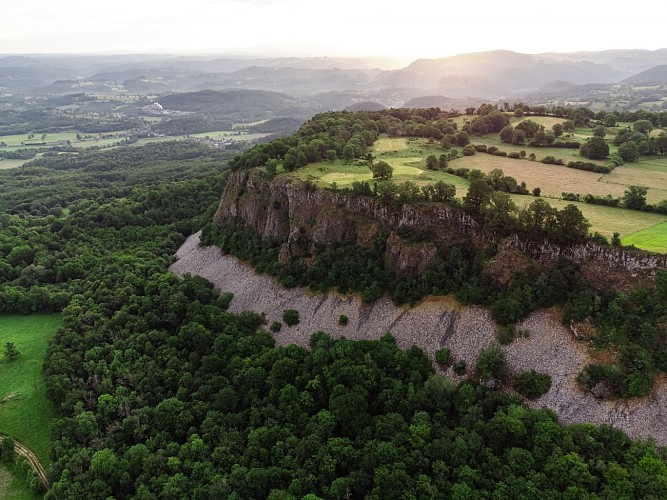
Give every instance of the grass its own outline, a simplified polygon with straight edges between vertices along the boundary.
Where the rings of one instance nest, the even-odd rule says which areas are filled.
[[[646,178],[651,178],[653,197],[648,198],[652,203],[662,190],[654,188],[664,180],[667,191],[667,158],[651,158],[617,168],[610,174],[606,175],[536,162],[478,153],[472,156],[455,159],[448,164],[453,167],[476,168],[486,173],[498,167],[519,182],[525,181],[529,189],[540,187],[543,195],[554,208],[561,209],[571,203],[560,199],[562,192],[588,193],[602,195],[622,196],[628,185],[646,183]],[[596,231],[610,239],[614,232],[620,233],[624,244],[632,244],[650,251],[667,252],[667,217],[663,215],[574,202],[591,224],[591,232]],[[391,138],[382,135],[374,144],[372,151],[377,160],[387,161],[394,169],[393,181],[398,183],[410,181],[422,186],[440,180],[457,186],[457,196],[462,197],[466,194],[468,183],[465,179],[440,171],[429,171],[425,165],[426,156],[433,154],[437,157],[445,151],[440,148],[421,139]],[[321,162],[309,165],[293,173],[299,177],[311,180],[321,187],[330,187],[334,181],[339,188],[350,187],[354,181],[373,182],[371,171],[364,161],[346,162],[339,160],[333,162]],[[520,209],[535,200],[533,196],[511,195]],[[555,148],[535,148],[503,145],[502,150],[554,150],[558,152],[569,151]]]
[[[33,493],[30,489],[26,480],[15,475],[13,470],[5,464],[0,464],[0,499],[7,500],[36,500],[42,497]]]
[[[51,403],[46,399],[44,377],[42,369],[48,341],[55,333],[61,322],[60,314],[22,316],[14,315],[0,315],[0,400],[10,397],[8,402],[0,403],[0,430],[19,439],[34,452],[46,468],[50,462],[49,454],[50,446],[49,431],[54,412]],[[17,360],[10,362],[4,359],[4,346],[7,341],[14,342],[21,355]]]
[[[3,159],[0,163],[0,169],[7,169],[16,168],[21,166],[31,160],[15,159]]]
[[[622,239],[622,243],[625,245],[632,245],[647,250],[662,253],[667,253],[667,221],[666,221],[632,233]]]
[[[231,139],[238,141],[250,141],[265,137],[270,134],[262,133],[248,133],[236,130],[229,130],[225,131],[213,131],[194,134],[189,134],[190,137],[203,138],[207,137],[214,140]]]
[[[430,155],[438,156],[445,152],[440,148],[428,144],[421,140],[411,140],[404,138],[397,138],[381,137],[374,145],[372,151],[377,161],[385,161],[393,167],[393,181],[399,183],[410,181],[422,186],[441,180],[448,183],[456,185],[464,194],[467,189],[467,181],[459,177],[439,171],[427,170],[426,165],[426,157]],[[327,161],[311,164],[295,172],[299,177],[311,180],[321,187],[329,187],[335,182],[339,188],[350,187],[353,182],[373,182],[372,173],[364,161],[356,161],[349,163],[342,160],[332,162]]]
[[[623,237],[659,224],[667,222],[667,216],[652,213],[588,204],[580,202],[573,202],[552,198],[544,198],[551,206],[560,210],[571,203],[578,207],[591,224],[591,233],[596,231],[610,239],[614,232],[618,232]],[[519,208],[524,207],[537,198],[525,195],[511,195]],[[667,231],[661,242],[656,242],[667,247]],[[639,245],[635,245],[646,250],[658,251]],[[626,243],[625,238],[622,243]]]

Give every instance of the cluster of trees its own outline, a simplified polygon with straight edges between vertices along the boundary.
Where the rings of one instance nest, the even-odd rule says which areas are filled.
[[[39,165],[0,171],[0,312],[30,313],[62,310],[73,295],[80,293],[87,279],[108,273],[122,277],[127,264],[125,254],[133,252],[151,252],[167,263],[180,242],[210,219],[225,180],[219,170],[220,153],[216,150],[182,142],[166,143],[164,147],[126,148],[107,153],[84,154],[79,158],[62,157],[40,158]],[[122,293],[123,287],[109,284],[109,293]],[[175,160],[163,159],[170,152],[174,154]]]
[[[647,201],[648,188],[641,186],[628,186],[622,197],[612,197],[611,195],[599,196],[589,194],[583,195],[575,193],[562,193],[562,199],[569,201],[580,201],[585,203],[615,207],[622,207],[627,209],[667,214],[667,200],[663,200],[655,204],[649,204]]]
[[[225,302],[204,279],[187,277],[181,280],[158,271],[136,276],[130,295],[114,303],[91,288],[75,299],[64,312],[64,323],[46,357],[47,388],[60,414],[53,428],[55,482],[46,499],[128,497],[161,498],[335,498],[372,496],[379,498],[413,497],[538,496],[583,495],[661,497],[667,495],[667,470],[662,453],[648,443],[630,441],[625,434],[608,426],[577,425],[563,428],[550,410],[533,410],[521,405],[516,397],[467,382],[457,385],[434,374],[429,360],[420,349],[399,350],[390,333],[378,341],[335,340],[321,331],[311,337],[309,351],[294,345],[276,349],[269,334],[259,329],[263,318],[253,313],[229,314]],[[498,373],[497,355],[490,351],[474,370],[482,375]]]
[[[442,111],[438,108],[414,109],[401,108],[371,112],[358,112],[354,113],[340,112],[325,113],[317,115],[301,126],[297,133],[290,137],[277,139],[267,143],[258,145],[233,159],[230,164],[234,170],[267,165],[268,160],[276,160],[275,167],[282,165],[285,170],[290,171],[312,162],[344,160],[349,162],[357,158],[365,158],[368,148],[376,139],[379,133],[385,133],[391,136],[421,137],[440,142],[445,149],[455,145],[463,147],[468,144],[470,131],[459,131],[452,118],[455,114]]]

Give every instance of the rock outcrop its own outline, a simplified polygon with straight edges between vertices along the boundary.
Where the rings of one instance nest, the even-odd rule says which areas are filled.
[[[638,285],[651,285],[657,270],[667,268],[667,256],[655,255],[640,251],[591,243],[562,246],[546,241],[528,241],[515,236],[501,240],[495,234],[482,231],[478,223],[463,210],[438,203],[421,203],[415,204],[387,203],[376,197],[357,196],[326,190],[316,190],[292,176],[280,176],[267,181],[257,169],[232,173],[213,221],[220,222],[239,220],[251,227],[266,242],[282,245],[280,255],[282,261],[312,255],[319,248],[348,243],[369,247],[382,229],[389,231],[385,256],[391,268],[400,273],[416,275],[433,265],[454,245],[463,243],[481,249],[490,242],[497,243],[500,249],[491,269],[502,284],[516,266],[525,267],[531,260],[546,265],[553,265],[559,258],[564,257],[579,264],[584,274],[598,290],[611,287],[626,290]],[[406,231],[429,232],[429,238],[413,241],[400,236]]]

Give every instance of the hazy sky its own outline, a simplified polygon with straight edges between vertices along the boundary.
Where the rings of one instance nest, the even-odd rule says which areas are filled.
[[[437,57],[482,50],[507,49],[525,52],[596,50],[612,48],[633,48],[656,49],[667,45],[663,27],[667,14],[667,4],[653,0],[635,3],[637,15],[628,14],[631,5],[615,8],[614,4],[580,0],[509,0],[505,1],[425,0],[332,0],[325,2],[314,0],[114,0],[108,2],[89,0],[0,0],[0,53],[73,52],[123,52],[225,50],[257,52],[257,48],[273,47],[275,52],[289,52],[296,55],[380,55],[404,58]]]

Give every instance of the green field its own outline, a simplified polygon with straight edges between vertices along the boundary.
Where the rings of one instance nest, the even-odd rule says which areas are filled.
[[[591,224],[591,232],[596,231],[609,238],[616,232],[620,233],[623,242],[648,250],[662,252],[667,251],[667,216],[657,214],[560,200],[561,192],[621,196],[628,186],[650,178],[653,189],[649,189],[649,202],[662,200],[663,184],[667,196],[667,158],[650,158],[641,162],[618,167],[610,174],[605,175],[537,162],[478,153],[472,156],[459,158],[448,163],[454,168],[463,167],[487,172],[499,168],[519,182],[526,182],[529,189],[539,187],[549,203],[559,210],[572,203],[578,207]],[[438,156],[443,153],[442,149],[421,139],[391,138],[382,135],[374,144],[371,151],[377,160],[387,161],[394,169],[393,181],[398,183],[408,181],[423,185],[441,180],[456,185],[458,197],[466,195],[468,183],[466,179],[439,171],[428,170],[425,165],[427,156],[432,155]],[[324,188],[331,187],[334,182],[338,188],[350,187],[354,181],[373,182],[371,171],[364,161],[347,162],[339,160],[333,162],[326,161],[308,165],[293,173],[301,178],[310,180]],[[523,208],[536,199],[532,196],[511,195],[518,207]],[[526,150],[544,150],[569,151],[555,148],[526,148]],[[502,146],[503,150],[519,150],[518,146]]]
[[[14,159],[4,159],[0,161],[0,169],[5,169],[16,168],[21,166],[25,163],[32,160]]]
[[[238,141],[251,141],[265,137],[270,134],[262,133],[246,133],[242,131],[239,134],[239,130],[229,130],[225,131],[213,131],[194,134],[189,134],[190,137],[203,138],[207,137],[214,140],[231,139]]]
[[[662,253],[667,253],[667,222],[663,222],[635,232],[621,239],[624,245],[634,245],[639,248]]]
[[[46,468],[50,462],[49,453],[50,448],[49,429],[54,413],[51,403],[46,398],[44,377],[42,368],[48,342],[62,322],[60,314],[22,316],[14,315],[0,315],[0,401],[5,400],[0,406],[0,431],[18,438],[33,451]],[[11,363],[4,359],[5,345],[9,341],[13,342],[22,355]]]
[[[27,481],[14,475],[13,470],[4,464],[0,464],[0,499],[5,500],[36,500],[42,497],[31,492],[27,483]]]
[[[464,194],[467,189],[467,180],[441,171],[428,170],[426,166],[426,158],[430,155],[440,156],[445,151],[433,145],[427,145],[423,140],[411,140],[404,138],[393,138],[383,137],[375,142],[371,151],[378,160],[386,161],[394,168],[393,181],[398,182],[412,181],[419,185],[425,185],[441,180],[461,188],[460,195]],[[311,180],[321,187],[330,187],[335,182],[338,188],[350,187],[352,183],[362,181],[373,182],[372,173],[368,166],[363,161],[346,162],[341,159],[334,162],[327,161],[310,164],[303,168],[297,170],[295,174],[302,178]]]
[[[631,244],[625,241],[625,237],[642,230],[667,222],[667,216],[659,214],[588,204],[581,202],[573,202],[550,198],[545,199],[554,208],[561,209],[570,204],[576,205],[591,224],[591,232],[597,232],[609,238],[616,232],[620,233],[623,243]],[[535,200],[533,196],[521,195],[511,195],[519,209]],[[636,244],[636,246],[649,250],[656,251],[655,244],[667,246],[667,231],[662,238],[662,242],[658,241],[651,247]]]

